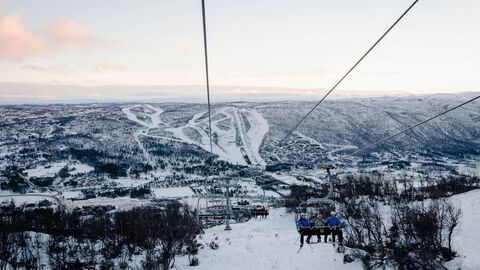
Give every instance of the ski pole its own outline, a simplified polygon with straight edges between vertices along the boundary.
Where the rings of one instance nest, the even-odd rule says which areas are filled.
[[[296,244],[300,238],[301,236],[300,234],[299,236],[294,243],[295,246]]]

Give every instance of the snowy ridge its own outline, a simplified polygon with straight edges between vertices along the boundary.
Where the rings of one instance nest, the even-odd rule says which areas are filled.
[[[451,96],[447,99],[430,96],[393,98],[395,97],[354,99],[327,101],[313,114],[308,117],[297,129],[295,135],[304,140],[323,147],[330,145],[345,146],[351,150],[374,143],[407,127],[415,124],[466,101],[462,95]],[[480,114],[478,109],[479,103],[475,102],[467,105],[460,110],[453,111],[441,117],[375,148],[370,151],[393,151],[397,149],[415,151],[427,149],[437,151],[454,152],[475,152],[468,149],[478,149],[480,134]],[[307,113],[310,107],[310,103],[302,102],[279,102],[275,103],[266,103],[256,107],[268,121],[272,131],[265,145],[273,144],[285,136],[289,128],[295,126],[303,115]]]

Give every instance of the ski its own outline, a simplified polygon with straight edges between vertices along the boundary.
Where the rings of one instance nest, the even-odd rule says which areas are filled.
[[[340,253],[345,253],[346,249],[344,245],[341,243],[340,243],[336,249],[337,252]]]

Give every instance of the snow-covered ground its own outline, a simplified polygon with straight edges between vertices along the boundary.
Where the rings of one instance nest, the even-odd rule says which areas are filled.
[[[80,191],[64,191],[66,192],[62,192],[62,194],[63,198],[68,200],[69,199],[76,199],[81,198],[83,197],[83,193]]]
[[[270,215],[267,219],[252,220],[246,223],[232,225],[233,231],[225,231],[223,225],[207,229],[199,243],[206,244],[215,240],[219,245],[219,250],[212,250],[207,246],[199,251],[200,266],[195,267],[196,270],[243,270],[247,269],[264,270],[276,269],[280,270],[311,269],[339,269],[346,270],[363,268],[359,262],[348,264],[343,264],[343,254],[337,253],[332,244],[325,244],[305,245],[298,254],[299,243],[294,244],[299,236],[294,225],[294,215],[286,213],[284,209],[272,209]],[[188,264],[188,260],[185,256],[177,259],[177,269],[193,269]]]
[[[317,244],[310,247],[306,245],[298,254],[298,242],[294,245],[298,236],[294,224],[294,216],[282,209],[271,209],[271,215],[266,219],[252,220],[246,223],[232,225],[233,231],[225,231],[223,225],[207,229],[200,239],[200,243],[204,244],[205,248],[200,250],[198,257],[200,261],[200,265],[194,269],[200,270],[207,269],[211,270],[224,269],[256,269],[260,270],[283,269],[362,269],[361,262],[356,262],[349,264],[343,264],[343,254],[337,253],[331,244]],[[449,199],[457,206],[461,208],[463,212],[458,228],[454,234],[454,248],[460,256],[446,265],[448,269],[480,270],[480,231],[477,226],[480,222],[480,189],[453,196]],[[180,257],[177,264],[178,269],[189,269],[187,257]],[[206,245],[212,241],[217,242],[221,247],[217,250],[212,250]],[[388,216],[388,207],[381,210]]]
[[[94,167],[90,166],[86,164],[79,163],[75,163],[71,164],[70,162],[69,167],[69,168],[71,167],[75,169],[70,173],[73,174],[86,173],[90,172],[94,170]]]
[[[276,179],[285,183],[289,185],[311,185],[311,183],[306,183],[299,180],[296,177],[289,175],[278,173],[271,173],[267,175],[269,175]]]
[[[27,204],[32,203],[37,203],[44,200],[48,200],[52,202],[53,203],[57,203],[57,202],[56,198],[55,200],[52,194],[24,194],[26,195],[11,194],[7,195],[6,193],[0,193],[0,203],[4,203],[3,202],[7,203],[11,201],[12,201],[17,205]]]
[[[68,209],[73,209],[76,207],[103,205],[110,205],[114,206],[118,209],[127,210],[136,207],[138,207],[150,204],[151,202],[148,200],[137,199],[128,197],[109,198],[99,197],[101,198],[96,198],[85,200],[70,201],[66,201]]]
[[[458,167],[457,171],[462,174],[474,176],[480,176],[480,161],[477,161],[473,164],[475,165],[467,166],[458,166]]]
[[[127,177],[122,177],[124,178],[115,179],[112,181],[123,187],[136,187],[144,185],[150,182],[152,180],[136,179],[135,179]]]
[[[474,190],[463,194],[456,195],[451,197],[451,200],[456,206],[461,208],[463,213],[460,222],[458,229],[454,235],[453,241],[454,249],[460,254],[460,258],[458,258],[449,264],[451,269],[474,270],[480,269],[480,231],[478,227],[480,223],[480,190]]]
[[[68,164],[68,162],[66,161],[61,161],[63,162],[59,162],[43,166],[41,166],[27,170],[26,171],[29,177],[52,177],[56,175],[60,170]]]
[[[72,174],[87,173],[94,170],[94,168],[88,165],[80,163],[79,161],[63,161],[36,167],[25,171],[29,177],[55,177],[58,172],[63,168],[68,165],[69,169],[73,171],[69,172]]]
[[[152,191],[156,198],[182,198],[192,196],[194,195],[193,191],[188,187],[174,187],[172,188],[153,188]]]

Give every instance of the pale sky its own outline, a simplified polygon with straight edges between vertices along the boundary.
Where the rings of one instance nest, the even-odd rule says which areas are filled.
[[[96,1],[74,0],[0,0],[0,82],[34,83],[81,86],[116,85],[142,86],[151,85],[204,85],[204,66],[200,0],[108,0]],[[273,91],[270,87],[299,88],[299,92],[331,87],[412,2],[412,0],[207,0],[207,20],[212,92],[219,86],[250,86],[261,91]],[[340,87],[339,92],[368,93],[375,92],[388,94],[409,93],[419,94],[445,92],[480,91],[480,0],[421,0],[417,5],[377,48]],[[0,95],[15,95],[4,83],[0,88]]]

